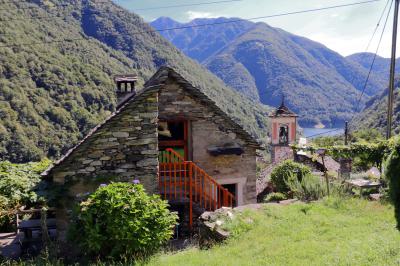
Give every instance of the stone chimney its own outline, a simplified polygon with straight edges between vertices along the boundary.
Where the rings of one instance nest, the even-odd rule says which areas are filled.
[[[136,75],[134,74],[128,74],[126,75],[116,75],[114,78],[117,88],[116,90],[118,103],[117,104],[118,108],[119,107],[136,94],[135,87],[135,83],[138,79]]]

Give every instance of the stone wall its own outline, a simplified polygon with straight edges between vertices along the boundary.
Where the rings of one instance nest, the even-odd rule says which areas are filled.
[[[285,160],[291,159],[292,161],[294,158],[294,154],[293,150],[290,146],[272,145],[271,148],[271,155],[272,163],[277,164]]]
[[[202,97],[198,97],[194,98],[191,93],[184,89],[184,85],[180,84],[173,80],[168,80],[164,88],[161,90],[159,98],[159,118],[164,120],[175,119],[180,119],[189,120],[189,152],[188,157],[201,167],[221,184],[237,184],[237,192],[243,191],[243,197],[238,199],[240,204],[252,203],[256,202],[256,147],[241,136],[228,120],[212,108],[206,102],[202,102]],[[208,153],[207,149],[214,146],[222,146],[231,143],[239,144],[245,152],[241,155],[229,155],[213,156]]]
[[[49,173],[55,183],[68,186],[69,196],[90,192],[97,188],[100,183],[106,183],[110,181],[130,181],[134,179],[139,179],[149,193],[157,192],[158,158],[158,138],[157,129],[158,107],[158,89],[150,90],[138,95],[117,113],[115,114],[104,123],[100,125],[90,134],[74,149],[52,169]]]

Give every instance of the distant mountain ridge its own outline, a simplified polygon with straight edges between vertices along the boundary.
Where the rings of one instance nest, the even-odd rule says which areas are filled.
[[[321,44],[270,26],[264,23],[255,23],[243,20],[235,23],[223,23],[236,18],[197,19],[187,23],[180,23],[168,18],[163,17],[158,19],[150,24],[156,29],[163,29],[171,27],[185,27],[202,24],[209,26],[188,28],[170,31],[162,31],[161,34],[179,49],[189,56],[201,63],[230,86],[256,101],[275,106],[280,103],[282,95],[286,96],[288,106],[299,114],[302,125],[311,126],[321,122],[327,126],[336,126],[351,118],[353,114],[368,71],[359,62],[344,57]],[[382,76],[373,74],[369,81],[363,103],[371,96],[383,90],[384,86]]]

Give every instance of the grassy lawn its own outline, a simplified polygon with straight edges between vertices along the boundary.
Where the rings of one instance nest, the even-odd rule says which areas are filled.
[[[400,233],[395,230],[395,221],[392,207],[378,203],[355,199],[344,200],[336,199],[327,199],[321,202],[309,204],[295,204],[288,206],[267,206],[262,210],[247,214],[252,217],[254,223],[250,230],[238,234],[223,245],[216,246],[209,250],[201,250],[194,248],[173,254],[163,254],[153,258],[148,265],[251,265],[400,265]],[[236,224],[236,229],[244,227]]]

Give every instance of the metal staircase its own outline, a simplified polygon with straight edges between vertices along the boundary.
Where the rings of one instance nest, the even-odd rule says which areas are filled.
[[[185,161],[183,157],[172,149],[169,148],[164,151],[160,152],[159,159],[159,191],[163,199],[171,201],[176,200],[189,200],[189,226],[192,227],[193,223],[193,204],[195,204],[207,211],[214,211],[224,206],[227,207],[234,207],[235,196],[226,189],[197,165],[191,161]]]

